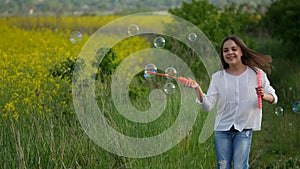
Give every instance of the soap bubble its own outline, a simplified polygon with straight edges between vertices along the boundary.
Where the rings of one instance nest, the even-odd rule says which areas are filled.
[[[165,45],[165,39],[162,37],[156,37],[153,42],[155,47],[158,48],[163,48]]]
[[[300,114],[300,101],[295,101],[292,105],[292,109],[295,113]]]
[[[70,33],[70,39],[71,43],[75,44],[79,44],[82,40],[82,36],[81,32],[77,31],[74,31]]]
[[[150,78],[155,76],[155,74],[148,74],[145,70],[144,75],[145,80],[146,79],[150,79]]]
[[[190,33],[188,36],[189,41],[195,41],[197,38],[197,34],[195,33]]]
[[[276,107],[275,110],[275,114],[278,116],[282,116],[284,113],[284,109],[281,107]]]
[[[148,79],[155,76],[155,73],[157,73],[157,66],[153,64],[147,64],[144,69],[144,78],[147,79]]]
[[[175,92],[175,85],[173,83],[169,82],[165,84],[164,87],[164,92],[167,94],[171,94]]]
[[[177,75],[177,70],[173,67],[168,67],[165,71],[166,76],[168,79],[172,79],[176,77]]]
[[[128,30],[128,34],[131,36],[133,36],[139,33],[140,28],[136,25],[135,24],[131,24],[130,26],[129,24]]]

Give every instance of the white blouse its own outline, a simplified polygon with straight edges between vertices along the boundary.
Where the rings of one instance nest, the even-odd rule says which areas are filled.
[[[208,112],[214,108],[216,103],[217,112],[215,121],[214,131],[226,131],[230,129],[234,125],[237,130],[241,131],[245,129],[261,130],[262,110],[257,108],[257,96],[256,92],[255,87],[257,87],[257,75],[254,70],[247,66],[247,69],[241,74],[237,76],[229,74],[224,70],[221,70],[213,74],[211,80],[208,90],[203,99],[203,102],[200,102],[197,97],[196,102],[198,103]],[[266,74],[261,69],[262,75],[262,85],[264,88],[265,93],[268,93],[274,96],[274,100],[273,104],[277,104],[278,98],[273,87],[271,86]]]

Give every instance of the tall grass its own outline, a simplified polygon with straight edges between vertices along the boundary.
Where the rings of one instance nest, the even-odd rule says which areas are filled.
[[[253,47],[258,51],[265,54],[271,55],[273,59],[272,71],[269,77],[271,84],[275,89],[279,99],[277,105],[273,105],[265,104],[264,106],[262,130],[254,137],[253,150],[257,153],[252,153],[252,157],[254,158],[253,165],[256,168],[299,168],[300,164],[300,153],[298,148],[300,145],[300,136],[299,132],[300,126],[299,122],[300,118],[300,114],[292,111],[292,105],[294,101],[300,101],[299,90],[300,80],[298,79],[300,70],[298,57],[300,55],[291,51],[291,47],[287,47],[279,41],[280,40],[267,38],[265,39],[255,39],[255,44]],[[282,107],[284,111],[282,116],[275,115],[275,107]],[[295,59],[289,59],[293,55]]]

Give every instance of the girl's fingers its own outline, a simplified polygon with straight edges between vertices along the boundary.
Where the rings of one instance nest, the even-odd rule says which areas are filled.
[[[263,95],[264,94],[264,90],[262,86],[254,88],[256,89],[257,96],[258,95]]]
[[[187,80],[184,84],[183,83],[184,87],[188,87],[193,88],[193,87],[195,83],[192,79],[188,78],[187,79]]]

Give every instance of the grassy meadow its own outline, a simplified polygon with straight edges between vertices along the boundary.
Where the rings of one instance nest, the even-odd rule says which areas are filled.
[[[197,141],[206,116],[201,110],[192,131],[177,145],[169,151],[153,157],[139,159],[122,157],[111,153],[101,148],[90,139],[81,126],[78,120],[73,106],[72,93],[72,85],[68,79],[50,76],[50,70],[68,59],[76,58],[84,44],[95,31],[105,24],[118,18],[118,16],[104,16],[98,17],[91,16],[87,17],[12,17],[0,18],[0,34],[1,38],[0,45],[0,128],[0,168],[106,168],[117,169],[126,168],[177,169],[196,168],[211,169],[216,168],[215,155],[212,136],[203,145]],[[300,69],[298,63],[274,57],[274,69],[270,77],[271,83],[279,93],[279,105],[270,105],[264,102],[262,131],[254,133],[250,162],[251,168],[274,169],[300,168],[300,115],[293,112],[291,108],[292,102],[299,98],[299,76]],[[270,40],[265,40],[255,48],[266,51],[277,56],[285,53],[279,48],[280,44]],[[99,100],[106,100],[108,115],[115,124],[123,123],[122,118],[116,116],[117,112],[111,106],[109,90],[107,95],[101,95]],[[176,118],[176,114],[171,107],[158,125],[151,125],[153,131],[160,131]],[[82,43],[72,44],[69,39],[70,31],[77,30],[83,33]],[[136,51],[150,46],[150,44],[140,39],[134,39],[138,46],[131,50]],[[284,107],[284,116],[276,116],[273,110],[277,107]],[[108,90],[109,82],[103,81],[99,90]],[[125,130],[133,124],[124,124],[120,130]],[[178,106],[179,102],[175,98],[171,106]],[[135,134],[133,129],[128,134]],[[121,58],[129,54],[125,52]],[[141,134],[147,135],[142,129]]]

